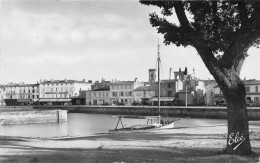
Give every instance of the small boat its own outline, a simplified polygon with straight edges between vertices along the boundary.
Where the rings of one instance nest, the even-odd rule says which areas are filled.
[[[160,112],[160,64],[161,62],[160,57],[160,53],[159,48],[160,50],[159,39],[158,41],[158,55],[157,59],[158,65],[158,102],[158,107],[159,115],[157,116],[137,116],[127,115],[111,116],[115,118],[119,118],[119,119],[116,126],[114,130],[108,130],[111,131],[123,131],[140,130],[144,130],[157,128],[161,129],[165,129],[174,128],[174,120],[172,121],[164,121],[161,119]],[[121,120],[122,118],[126,118],[143,119],[147,119],[147,124],[141,125],[134,125],[127,127],[124,126],[122,120]],[[156,123],[152,123],[152,120],[155,119],[159,121]],[[120,122],[121,122],[122,128],[117,128],[119,123]],[[148,124],[149,120],[151,121],[151,124]]]
[[[167,121],[163,123],[152,123],[152,120],[156,119],[157,121],[159,117],[157,116],[138,116],[124,115],[120,115],[118,116],[111,116],[114,118],[118,118],[118,121],[116,126],[115,129],[111,130],[109,130],[109,132],[122,131],[126,131],[141,130],[156,129],[154,128],[161,129],[165,129],[174,128],[174,121],[170,122],[171,121]],[[126,118],[141,119],[147,119],[147,124],[143,124],[133,125],[127,127],[123,124],[122,119],[122,118]],[[119,123],[121,123],[122,128],[118,128]],[[149,121],[151,122],[149,125]]]

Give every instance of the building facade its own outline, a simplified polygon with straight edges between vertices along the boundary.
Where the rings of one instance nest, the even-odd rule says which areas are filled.
[[[4,86],[3,85],[4,95],[4,100],[6,105],[26,105],[31,104],[39,99],[39,91],[38,84],[23,84],[25,83],[14,84],[12,83]]]
[[[249,105],[258,106],[260,105],[260,80],[249,80],[245,81],[246,96],[246,100]]]
[[[5,103],[5,99],[4,101],[5,97],[5,89],[4,85],[0,85],[0,106],[2,106],[6,105]]]
[[[141,82],[139,82],[135,80],[136,81],[115,81],[111,83],[110,84],[110,103],[113,104],[121,103],[126,105],[130,105],[132,104],[134,100],[133,96],[133,92],[137,87],[145,85]]]
[[[206,82],[208,81],[204,82],[205,84],[205,97],[204,101],[205,99],[205,104],[209,106],[214,105],[215,105],[215,101],[213,97],[214,97],[214,87],[218,85],[217,84],[216,82]]]
[[[146,104],[144,103],[148,102],[149,99],[155,96],[155,92],[154,87],[150,86],[139,86],[141,87],[137,87],[133,92],[133,98],[134,102],[140,103],[142,104]]]
[[[110,102],[110,88],[100,88],[98,89],[91,90],[85,91],[84,91],[85,93],[86,105],[111,105]]]
[[[80,90],[90,90],[91,88],[92,83],[85,82],[85,80],[80,81],[74,80],[68,80],[64,79],[66,80],[54,80],[44,81],[39,83],[39,92],[40,90],[39,99],[39,103],[58,104],[64,104],[70,102],[72,97],[79,97],[79,94]]]

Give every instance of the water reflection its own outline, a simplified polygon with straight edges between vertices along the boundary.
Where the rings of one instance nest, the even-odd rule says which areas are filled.
[[[12,125],[0,125],[0,135],[12,136],[35,137],[42,137],[40,138],[49,137],[74,136],[84,136],[93,134],[98,133],[107,133],[109,129],[114,129],[116,125],[118,120],[117,118],[113,118],[109,115],[99,114],[94,114],[72,113],[68,113],[68,121],[63,123],[56,123],[34,124]],[[217,124],[226,124],[226,120],[216,119],[199,119],[187,118],[175,122],[175,127],[184,127],[204,125]],[[147,120],[143,119],[123,119],[124,125],[128,126],[136,124],[145,124]]]

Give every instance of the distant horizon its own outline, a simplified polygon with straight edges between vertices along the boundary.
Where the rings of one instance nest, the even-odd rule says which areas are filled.
[[[107,80],[117,79],[118,80],[133,80],[136,78],[140,81],[148,81],[148,69],[155,68],[156,64],[158,39],[159,39],[162,67],[162,73],[161,78],[166,80],[169,76],[169,68],[177,72],[180,66],[183,70],[186,66],[191,72],[194,66],[197,78],[205,80],[214,79],[209,72],[194,48],[190,47],[177,47],[171,44],[167,46],[163,44],[163,36],[157,33],[156,29],[152,27],[149,21],[149,13],[156,12],[160,12],[159,8],[152,6],[146,6],[139,3],[138,0],[120,1],[111,0],[101,1],[84,0],[80,1],[38,1],[30,0],[24,1],[14,0],[12,1],[1,1],[1,8],[0,12],[1,16],[0,45],[0,83],[3,84],[12,82],[16,83],[20,82],[33,83],[41,79],[66,79],[99,81],[103,78]],[[241,79],[247,78],[248,79],[260,79],[260,73],[254,73],[260,59],[260,49],[253,47],[248,50],[248,55],[241,72]],[[177,17],[172,17],[172,22],[178,24]]]

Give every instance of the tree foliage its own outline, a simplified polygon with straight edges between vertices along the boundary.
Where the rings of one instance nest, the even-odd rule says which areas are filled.
[[[161,17],[155,13],[150,13],[150,21],[153,27],[156,27],[159,33],[163,34],[165,39],[164,43],[168,45],[172,43],[178,46],[189,46],[187,45],[196,46],[202,46],[210,49],[215,55],[223,53],[229,49],[233,44],[237,44],[239,40],[243,39],[241,46],[249,47],[258,45],[260,43],[259,36],[260,25],[259,20],[259,2],[255,1],[183,1],[185,2],[177,1],[146,1],[142,0],[141,3],[148,5],[154,5],[162,8]],[[175,24],[168,21],[167,17],[171,16],[176,13],[180,22],[180,25]],[[191,15],[192,21],[187,19],[187,14]]]

